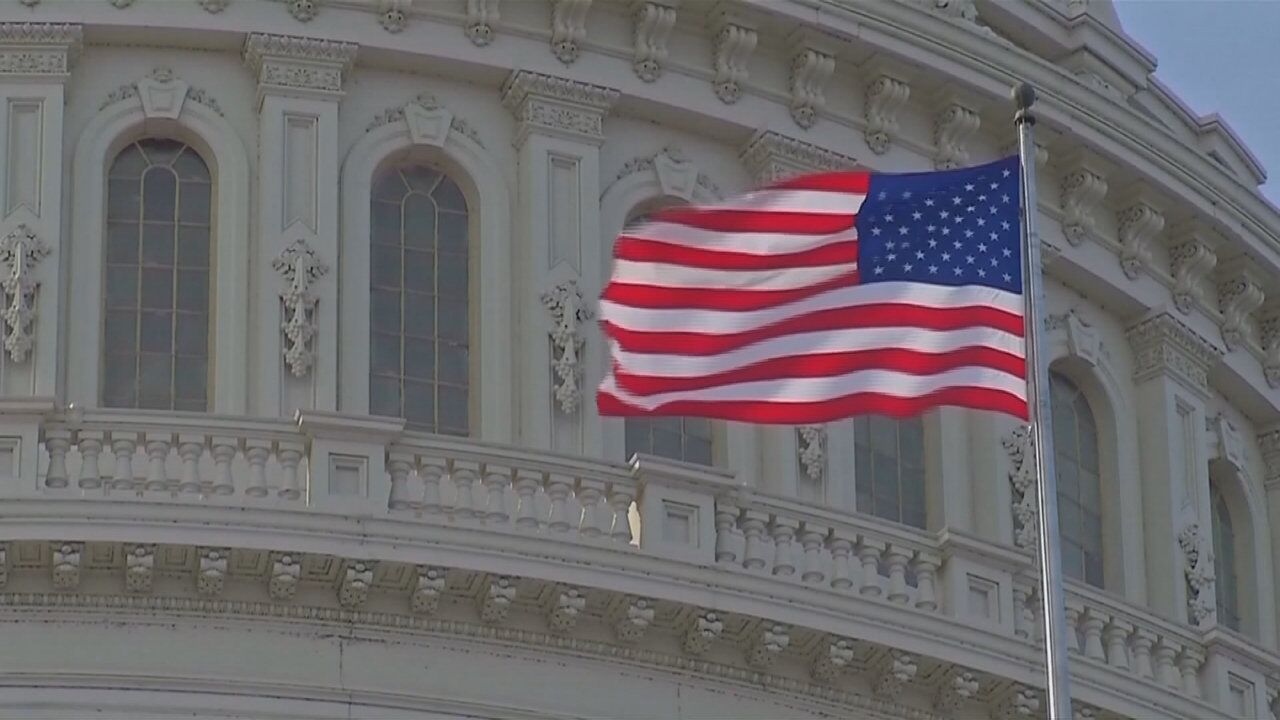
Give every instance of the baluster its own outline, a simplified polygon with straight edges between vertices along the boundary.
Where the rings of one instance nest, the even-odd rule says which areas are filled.
[[[82,489],[96,489],[102,487],[102,481],[100,467],[100,454],[103,448],[103,433],[98,431],[82,431],[77,432],[78,447],[81,457],[80,475],[78,481],[78,486]]]
[[[46,432],[45,446],[49,456],[49,463],[45,483],[48,488],[59,489],[68,487],[69,482],[66,464],[66,456],[70,448],[70,439],[71,435],[69,430],[50,430]]]
[[[613,521],[611,529],[611,535],[614,540],[620,543],[629,544],[632,538],[629,515],[631,505],[634,499],[634,490],[627,484],[623,482],[611,483],[609,499],[610,504],[613,509]]]
[[[806,522],[802,531],[801,540],[804,552],[804,569],[801,576],[801,581],[809,583],[820,583],[824,581],[826,576],[823,566],[822,550],[824,541],[830,532],[829,528],[819,525]]]
[[[298,467],[304,453],[305,446],[300,443],[292,442],[280,442],[277,451],[277,458],[282,467],[282,482],[278,494],[281,499],[294,500],[301,498],[301,485],[299,477]]]
[[[746,510],[741,520],[743,532],[745,537],[744,567],[749,570],[763,570],[767,564],[763,539],[768,515],[754,510]]]
[[[270,441],[248,440],[246,444],[245,455],[249,465],[249,479],[246,491],[247,496],[258,498],[266,497],[268,493],[266,470],[266,465],[271,453],[271,445]]]
[[[579,535],[591,539],[597,539],[603,535],[602,526],[606,515],[605,510],[601,505],[604,495],[604,484],[597,480],[579,479],[576,494],[582,509],[579,525]]]
[[[879,567],[880,556],[885,552],[886,543],[862,536],[856,550],[862,566],[862,576],[859,591],[862,596],[879,597],[883,591]]]
[[[494,464],[486,464],[483,470],[483,484],[486,488],[487,496],[485,511],[485,519],[487,523],[495,525],[505,525],[511,520],[506,507],[506,501],[505,492],[507,487],[511,485],[512,472],[511,468]]]
[[[1171,688],[1180,689],[1182,684],[1180,675],[1175,665],[1175,658],[1180,648],[1177,644],[1165,637],[1161,637],[1155,649],[1155,657],[1157,681]]]
[[[1080,652],[1079,632],[1078,628],[1081,620],[1082,608],[1076,606],[1068,605],[1065,610],[1066,620],[1066,637],[1067,647],[1069,651]]]
[[[567,500],[573,486],[573,478],[557,474],[551,474],[547,483],[547,493],[551,505],[549,514],[548,525],[551,531],[558,533],[567,532],[570,528],[567,506]]]
[[[516,471],[515,488],[518,500],[516,526],[530,530],[536,530],[539,526],[536,505],[536,495],[542,483],[542,472],[525,468],[521,468]]]
[[[469,520],[476,517],[476,508],[474,498],[473,486],[478,477],[479,466],[477,462],[466,460],[455,460],[452,465],[450,476],[456,488],[456,495],[452,514],[456,519]]]
[[[183,493],[194,494],[201,492],[201,483],[198,471],[198,463],[203,453],[205,446],[205,437],[198,435],[179,435],[179,442],[178,453],[182,463],[182,472],[178,490]]]
[[[911,551],[898,545],[890,545],[887,552],[886,561],[889,579],[889,588],[888,599],[892,602],[900,604],[906,604],[909,598],[906,582],[906,569],[911,556]]]
[[[784,518],[774,517],[770,525],[770,533],[772,537],[774,546],[774,558],[772,570],[772,574],[782,576],[792,576],[795,571],[792,546],[795,533],[799,526],[798,521]]]
[[[1156,635],[1147,630],[1139,628],[1135,630],[1130,640],[1133,652],[1133,670],[1141,677],[1149,679],[1155,679],[1152,661],[1152,650]]]
[[[169,481],[167,476],[166,463],[171,447],[171,436],[159,433],[147,433],[145,448],[148,458],[148,467],[147,476],[144,487],[145,491],[162,491],[168,489]]]
[[[853,542],[846,538],[834,535],[827,541],[833,558],[832,569],[831,588],[842,590],[851,588],[853,583],[850,577],[850,559],[853,549]]]
[[[132,433],[122,433],[119,437],[112,432],[112,448],[116,458],[111,488],[118,490],[128,490],[133,488],[135,481],[132,463],[136,450],[136,436]]]
[[[1177,664],[1181,674],[1183,692],[1193,698],[1201,698],[1201,691],[1199,676],[1199,671],[1204,661],[1204,656],[1197,650],[1190,647],[1184,647],[1177,660]]]
[[[440,488],[440,483],[447,470],[446,460],[436,458],[424,458],[421,462],[419,473],[423,486],[423,493],[421,506],[424,513],[433,514],[438,514],[443,511]]]
[[[1083,624],[1084,646],[1084,656],[1094,659],[1105,661],[1105,653],[1102,643],[1102,633],[1105,622],[1104,618],[1097,610],[1090,608],[1086,612]]]
[[[413,455],[409,453],[397,453],[390,453],[388,460],[388,470],[391,480],[391,486],[388,504],[389,510],[406,510],[412,508],[413,503],[409,493],[408,477],[413,467]]]
[[[1130,666],[1127,650],[1127,639],[1133,631],[1133,625],[1117,617],[1112,617],[1104,630],[1107,652],[1106,652],[1108,664],[1113,667],[1127,670]]]
[[[920,551],[916,555],[913,561],[913,570],[917,579],[917,599],[914,607],[922,610],[931,612],[937,610],[938,606],[936,597],[935,580],[940,563],[939,559],[931,553]]]
[[[715,506],[715,520],[716,534],[715,555],[717,563],[733,564],[738,560],[734,532],[736,522],[740,513],[740,509],[726,500],[717,499]]]
[[[212,487],[212,494],[217,495],[232,495],[236,492],[232,470],[232,464],[238,450],[239,442],[236,438],[226,437],[213,437],[212,442],[212,454],[215,464],[215,477]]]

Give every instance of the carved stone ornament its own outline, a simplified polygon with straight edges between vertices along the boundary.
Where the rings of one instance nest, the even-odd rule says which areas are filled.
[[[633,68],[638,77],[647,82],[654,82],[661,76],[664,63],[668,55],[668,40],[677,16],[675,0],[638,0],[633,4],[634,42]]]
[[[1256,274],[1241,267],[1226,271],[1224,279],[1218,284],[1218,294],[1219,306],[1223,315],[1222,337],[1228,351],[1233,351],[1245,345],[1250,338],[1252,313],[1262,306],[1266,296]]]
[[[740,158],[752,174],[757,185],[767,185],[802,173],[822,171],[851,169],[857,163],[853,158],[771,131],[758,131],[746,144],[740,154]]]
[[[1130,205],[1120,212],[1118,216],[1119,227],[1118,232],[1120,244],[1120,264],[1125,275],[1131,279],[1136,279],[1149,261],[1148,245],[1164,229],[1165,219],[1162,213],[1146,202],[1140,200]]]
[[[206,11],[212,14],[220,13],[226,8],[230,1],[231,0],[197,0],[200,6]]]
[[[572,587],[563,587],[557,591],[552,605],[548,614],[548,626],[551,631],[560,634],[569,633],[576,627],[578,620],[586,608],[586,597],[582,590]]]
[[[191,86],[176,77],[170,68],[159,67],[152,70],[146,77],[135,82],[123,85],[108,94],[100,105],[100,109],[129,98],[137,98],[141,104],[144,115],[149,118],[160,118],[175,119],[179,117],[187,100],[202,104],[221,116],[224,112],[216,99],[204,89]]]
[[[1198,523],[1193,522],[1185,526],[1179,533],[1177,539],[1184,556],[1184,566],[1183,570],[1187,586],[1188,617],[1191,623],[1198,626],[1214,612],[1215,598],[1214,586],[1215,582],[1214,561],[1210,538],[1203,533]]]
[[[509,614],[510,609],[515,600],[517,591],[515,578],[507,576],[495,576],[490,578],[488,585],[480,597],[479,601],[481,621],[487,624],[499,624],[505,622]]]
[[[295,595],[301,572],[301,566],[299,560],[288,554],[275,554],[272,558],[272,565],[268,581],[269,596],[277,600],[289,600]]]
[[[354,62],[357,49],[356,44],[313,38],[253,33],[246,40],[243,56],[247,65],[257,76],[260,93],[295,95],[310,97],[331,98],[341,93],[345,74]]]
[[[945,674],[939,683],[933,705],[935,710],[945,717],[953,717],[962,705],[977,696],[979,688],[979,683],[975,674],[960,668],[954,668]]]
[[[1266,486],[1270,489],[1280,483],[1280,427],[1275,427],[1258,435],[1258,442],[1259,450],[1263,460]]]
[[[750,58],[757,45],[758,37],[754,24],[732,14],[721,13],[712,20],[713,48],[713,86],[716,96],[725,104],[734,104],[740,99],[743,85],[749,77],[748,67]]]
[[[613,89],[560,77],[516,69],[505,82],[502,93],[502,103],[516,118],[519,124],[515,145],[519,148],[531,132],[543,132],[596,143],[603,143],[603,119],[618,98],[620,93]]]
[[[793,43],[791,68],[789,84],[790,92],[790,109],[793,120],[803,129],[812,128],[825,105],[825,87],[835,68],[835,58],[827,43],[815,39],[811,32],[803,31]]]
[[[1002,444],[1009,456],[1011,465],[1009,476],[1013,492],[1014,539],[1017,546],[1026,549],[1035,549],[1038,544],[1038,507],[1036,501],[1036,464],[1033,449],[1033,435],[1028,426],[1020,426],[1002,440]]]
[[[613,624],[615,635],[619,642],[630,644],[637,643],[652,624],[655,617],[655,602],[647,598],[635,597],[627,597],[624,602],[618,604],[612,614]]]
[[[387,31],[391,33],[398,33],[404,30],[408,22],[408,12],[413,0],[378,0],[377,4],[378,20],[380,25]]]
[[[1085,361],[1091,366],[1097,366],[1106,351],[1099,334],[1090,324],[1084,321],[1073,308],[1070,312],[1059,315],[1047,315],[1045,329],[1050,333],[1063,333],[1069,354]]]
[[[1104,176],[1088,166],[1078,165],[1063,177],[1062,183],[1061,206],[1063,212],[1062,227],[1064,234],[1071,245],[1078,246],[1095,234],[1095,221],[1107,192],[1108,184]]]
[[[125,574],[125,584],[126,592],[137,593],[151,592],[154,576],[155,546],[146,544],[126,544],[124,548],[126,561]]]
[[[198,552],[199,556],[199,564],[195,580],[197,592],[201,595],[210,597],[220,595],[224,587],[230,551],[226,548],[200,548]]]
[[[297,20],[304,23],[313,19],[318,12],[319,0],[284,0],[289,14]]]
[[[447,109],[430,93],[422,93],[403,105],[389,107],[377,114],[366,128],[366,133],[387,124],[404,121],[409,132],[411,142],[416,145],[444,146],[450,132],[457,131],[482,147],[484,145],[477,130],[465,120],[457,117]]]
[[[843,638],[831,638],[829,641],[819,646],[819,650],[815,653],[811,668],[811,675],[816,681],[829,684],[835,682],[851,665],[855,657],[853,641]]]
[[[338,598],[341,605],[348,608],[360,607],[367,601],[370,587],[373,582],[373,576],[376,563],[372,561],[353,561],[346,564],[338,591]]]
[[[825,473],[826,459],[825,455],[826,443],[826,431],[824,426],[818,425],[805,425],[796,429],[799,441],[799,461],[806,475],[814,482],[821,482]]]
[[[422,615],[431,615],[437,611],[440,599],[446,588],[446,569],[442,567],[419,565],[417,569],[417,580],[410,597],[410,607],[414,613]]]
[[[934,134],[936,147],[934,160],[935,168],[941,170],[955,169],[969,164],[969,151],[967,145],[968,141],[980,128],[980,118],[977,112],[957,102],[951,102],[946,105],[936,118]]]
[[[57,590],[73,590],[79,585],[81,572],[81,565],[84,548],[84,542],[64,542],[62,543],[53,543],[51,547],[52,556],[51,573],[53,587]]]
[[[865,101],[865,123],[864,138],[869,148],[876,154],[885,154],[890,148],[899,127],[898,114],[910,97],[910,87],[907,82],[887,75],[880,75],[867,86]]]
[[[1190,314],[1196,302],[1201,299],[1200,285],[1217,264],[1217,255],[1202,238],[1190,237],[1175,245],[1170,252],[1171,268],[1174,282],[1173,297],[1175,307],[1185,315]]]
[[[682,642],[682,650],[689,655],[698,656],[704,654],[723,633],[724,624],[720,615],[713,611],[703,611],[697,613],[684,635]]]
[[[698,171],[697,167],[679,147],[669,146],[651,156],[642,156],[633,158],[624,164],[613,181],[616,182],[636,173],[653,172],[664,196],[679,198],[687,202],[692,201],[698,188],[715,197],[722,196],[719,187],[706,175]]]
[[[746,660],[749,665],[758,669],[766,669],[771,667],[779,656],[790,644],[790,628],[782,624],[765,622],[754,634],[748,647]]]
[[[1223,351],[1166,311],[1139,323],[1127,331],[1129,342],[1135,352],[1135,381],[1141,382],[1161,374],[1168,374],[1178,379],[1191,388],[1203,393],[1208,393],[1208,370],[1222,358]]]
[[[132,5],[135,0],[110,0],[111,4],[118,9],[123,9],[128,7]]]
[[[494,35],[494,26],[500,19],[499,0],[466,0],[466,10],[465,31],[472,43],[478,46],[486,46],[492,42]]]
[[[82,29],[80,25],[60,23],[24,23],[0,23],[0,76],[20,76],[67,77],[82,45]]]
[[[318,298],[314,295],[313,286],[316,281],[328,273],[329,269],[304,239],[298,239],[283,250],[273,261],[272,266],[281,276],[286,286],[280,295],[283,307],[284,319],[282,326],[285,341],[283,351],[285,361],[293,375],[300,378],[305,376],[312,366],[314,358],[311,342],[317,330],[316,317]]]
[[[1222,413],[1206,419],[1206,424],[1212,433],[1217,445],[1217,457],[1233,466],[1238,473],[1247,473],[1248,468],[1244,443],[1237,427]]]
[[[0,240],[0,263],[3,267],[4,275],[0,282],[4,292],[2,309],[0,316],[3,320],[5,335],[4,346],[13,362],[21,363],[26,360],[34,344],[32,326],[36,318],[38,293],[40,284],[34,277],[35,266],[51,251],[27,225],[21,223]]]
[[[1264,353],[1264,372],[1268,385],[1273,388],[1280,388],[1280,306],[1263,318],[1260,324],[1260,333],[1262,346]]]
[[[576,61],[580,54],[580,44],[586,37],[586,19],[592,0],[552,0],[552,28],[551,47],[554,55],[562,62],[567,65]]]
[[[900,698],[904,686],[917,675],[918,665],[916,658],[908,653],[892,650],[884,655],[881,659],[873,686],[873,692],[880,697],[895,701]]]
[[[570,279],[560,283],[541,295],[541,300],[550,313],[552,322],[550,333],[554,348],[552,366],[558,380],[554,390],[554,395],[562,412],[572,414],[577,410],[581,397],[579,378],[581,370],[581,353],[586,338],[580,334],[580,324],[592,318],[592,313],[585,303],[576,281]]]
[[[1036,717],[1040,706],[1040,699],[1037,691],[1031,688],[1020,685],[1014,685],[1003,698],[996,702],[992,716],[998,720],[1019,720]]]

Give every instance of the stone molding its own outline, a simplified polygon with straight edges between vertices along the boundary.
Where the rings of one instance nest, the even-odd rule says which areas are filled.
[[[856,159],[768,130],[760,130],[752,137],[740,152],[740,158],[752,174],[757,185],[766,185],[800,173],[819,171],[851,169],[856,165]]]
[[[56,23],[9,22],[0,24],[0,77],[42,79],[64,79],[68,77],[81,49],[83,38],[82,28],[79,24]]]
[[[243,52],[244,62],[257,77],[259,98],[267,94],[273,94],[334,99],[341,96],[345,77],[354,63],[358,47],[356,44],[308,37],[253,33],[246,39]]]
[[[1126,333],[1135,354],[1134,380],[1141,383],[1160,375],[1168,374],[1180,380],[1186,385],[1206,396],[1209,391],[1207,372],[1224,356],[1224,351],[1216,345],[1167,312],[1162,312],[1129,328]]]
[[[519,124],[515,145],[521,147],[532,132],[540,132],[598,144],[604,143],[603,120],[621,94],[614,89],[561,77],[517,69],[508,77],[502,89],[502,103],[516,118]]]

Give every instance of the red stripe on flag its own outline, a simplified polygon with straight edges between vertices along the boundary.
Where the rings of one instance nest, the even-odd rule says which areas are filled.
[[[810,190],[840,192],[865,195],[869,189],[870,179],[870,173],[864,172],[846,172],[831,172],[797,176],[769,186],[772,189]]]
[[[618,240],[615,246],[615,259],[651,262],[720,270],[768,270],[832,265],[846,263],[853,267],[858,260],[858,244],[856,240],[833,243],[808,250],[791,253],[761,254],[727,250],[706,249],[623,235]]]
[[[663,309],[710,309],[744,311],[757,310],[804,299],[838,287],[857,284],[858,274],[854,271],[846,275],[804,288],[781,290],[733,290],[710,288],[680,288],[612,282],[606,288],[602,296],[606,300],[638,308]]]
[[[819,213],[766,210],[707,209],[678,207],[659,212],[652,217],[651,221],[676,223],[699,229],[730,233],[752,232],[769,233],[787,233],[809,235],[827,235],[849,230],[855,225],[856,213]]]

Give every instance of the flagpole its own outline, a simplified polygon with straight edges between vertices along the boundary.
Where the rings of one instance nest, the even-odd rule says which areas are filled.
[[[1045,318],[1045,300],[1042,277],[1040,240],[1036,229],[1037,209],[1034,128],[1035,118],[1031,111],[1037,95],[1030,84],[1020,83],[1013,88],[1013,99],[1017,108],[1014,121],[1017,129],[1021,173],[1023,237],[1023,272],[1026,309],[1024,314],[1030,427],[1036,466],[1039,531],[1038,545],[1047,683],[1048,720],[1071,720],[1070,682],[1066,638],[1065,608],[1059,540],[1059,528],[1048,367],[1042,340]]]

